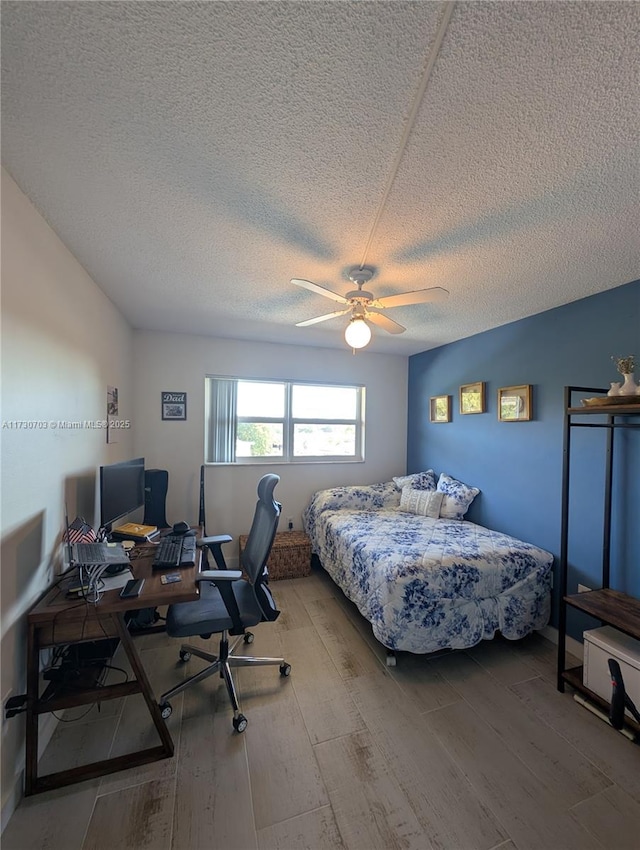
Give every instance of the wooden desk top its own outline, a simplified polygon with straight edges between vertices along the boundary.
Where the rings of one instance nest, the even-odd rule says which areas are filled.
[[[135,578],[145,578],[145,584],[139,597],[124,600],[119,597],[121,588],[104,591],[100,601],[95,605],[80,598],[67,597],[67,589],[78,582],[77,570],[72,570],[66,575],[59,578],[54,586],[48,590],[28,614],[28,623],[34,625],[39,623],[81,621],[86,620],[88,610],[98,615],[109,615],[143,608],[167,605],[172,603],[194,601],[199,598],[199,589],[194,579],[200,569],[202,554],[200,547],[196,551],[196,562],[194,566],[162,570],[152,570],[152,563],[156,543],[144,543],[135,547],[130,553],[131,563],[131,570]],[[177,571],[181,573],[182,581],[165,585],[161,584],[160,578],[164,573]]]

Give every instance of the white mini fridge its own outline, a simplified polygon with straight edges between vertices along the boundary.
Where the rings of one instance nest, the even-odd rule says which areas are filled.
[[[583,684],[592,691],[609,702],[612,693],[611,676],[608,665],[608,659],[613,658],[619,662],[626,691],[640,712],[640,640],[634,639],[610,626],[598,628],[583,632],[584,644]],[[627,710],[627,716],[631,716]]]

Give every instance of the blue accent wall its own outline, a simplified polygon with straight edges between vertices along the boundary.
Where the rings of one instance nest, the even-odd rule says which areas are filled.
[[[613,289],[409,358],[408,452],[407,473],[432,468],[482,489],[465,518],[544,547],[556,557],[552,624],[557,624],[558,562],[560,547],[564,385],[608,388],[611,381],[620,379],[610,357],[634,354],[640,362],[640,279]],[[569,592],[576,592],[578,582],[593,588],[600,587],[606,429],[574,428],[572,432],[569,556]],[[640,598],[640,430],[619,430],[615,433],[611,579],[611,586]],[[524,384],[533,385],[533,421],[499,422],[497,411],[498,388]],[[459,412],[459,386],[478,381],[486,382],[487,413],[462,416]],[[429,422],[429,397],[444,394],[452,395],[452,423]],[[578,638],[583,628],[596,625],[571,611],[569,631]],[[640,368],[636,370],[636,380],[640,381]]]

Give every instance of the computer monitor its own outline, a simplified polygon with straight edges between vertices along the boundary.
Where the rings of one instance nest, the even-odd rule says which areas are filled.
[[[132,460],[108,465],[100,467],[100,497],[101,527],[110,533],[112,524],[145,504],[145,494],[144,485],[145,475],[144,458],[137,458]]]

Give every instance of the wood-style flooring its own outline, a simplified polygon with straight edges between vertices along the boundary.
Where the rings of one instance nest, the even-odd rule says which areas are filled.
[[[555,647],[537,634],[517,643],[497,640],[435,658],[399,654],[397,668],[386,668],[385,653],[358,612],[321,570],[309,577],[272,584],[282,615],[276,623],[259,625],[251,651],[258,655],[283,655],[293,666],[291,678],[282,679],[274,666],[236,671],[242,708],[250,723],[244,735],[233,732],[225,688],[217,676],[198,684],[175,699],[169,724],[177,747],[174,758],[22,800],[2,836],[2,850],[356,850],[604,850],[640,849],[640,749],[555,688]],[[43,757],[42,772],[158,743],[140,696],[72,711],[59,726]],[[159,633],[137,638],[144,665],[158,694],[202,662],[193,658],[185,666],[177,661],[179,642]]]

